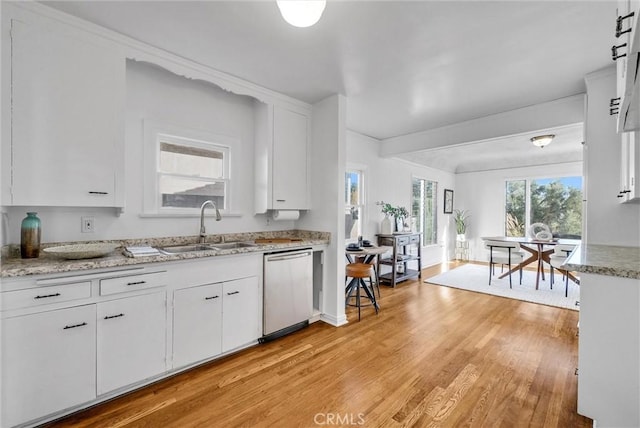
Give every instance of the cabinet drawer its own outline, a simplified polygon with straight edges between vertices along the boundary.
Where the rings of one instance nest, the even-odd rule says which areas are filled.
[[[100,280],[100,295],[107,295],[132,291],[149,288],[158,287],[166,285],[166,272],[162,271],[163,272],[157,272],[134,275],[130,275],[121,277],[105,279]]]
[[[397,240],[397,245],[401,246],[404,245],[408,245],[410,241],[410,237],[408,236],[404,236],[402,237],[398,237]]]
[[[409,237],[409,242],[412,243],[419,243],[420,241],[420,236],[418,235],[413,235]]]
[[[2,293],[2,310],[7,310],[68,301],[90,297],[91,293],[91,281],[73,283],[53,286],[41,287],[30,289]]]

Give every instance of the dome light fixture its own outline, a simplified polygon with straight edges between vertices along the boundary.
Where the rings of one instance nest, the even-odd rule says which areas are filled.
[[[290,25],[303,28],[305,27],[309,27],[317,23],[321,17],[326,5],[326,0],[277,0],[278,7],[282,16]]]
[[[542,148],[551,143],[551,142],[555,136],[554,134],[546,134],[548,135],[535,136],[530,139],[533,144],[538,147]]]

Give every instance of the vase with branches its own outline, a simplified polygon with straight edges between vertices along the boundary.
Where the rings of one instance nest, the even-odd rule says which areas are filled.
[[[385,218],[392,217],[395,219],[396,227],[397,231],[401,231],[404,227],[405,221],[409,214],[408,210],[404,207],[399,206],[395,207],[390,204],[383,201],[375,203],[381,207],[382,214],[385,214]]]

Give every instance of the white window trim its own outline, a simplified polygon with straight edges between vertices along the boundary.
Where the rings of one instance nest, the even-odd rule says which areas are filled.
[[[239,139],[232,137],[160,122],[146,118],[143,122],[144,132],[143,159],[143,205],[140,217],[194,217],[199,216],[199,208],[176,208],[170,207],[164,208],[160,207],[158,183],[159,175],[159,137],[162,136],[172,142],[183,144],[185,140],[197,147],[213,149],[223,151],[226,157],[224,167],[226,171],[226,208],[220,212],[225,216],[241,216],[233,211],[232,161],[231,163],[233,147],[238,147]]]
[[[363,239],[373,240],[373,236],[368,238],[367,237],[366,219],[368,218],[367,205],[368,197],[368,184],[367,180],[368,170],[368,166],[363,164],[354,163],[348,162],[345,169],[345,174],[350,171],[359,171],[361,175],[361,196],[362,200],[360,206],[362,206],[361,215],[361,231]],[[357,242],[357,239],[345,239],[345,243],[350,243]]]
[[[435,213],[436,219],[436,239],[434,243],[427,244],[421,246],[423,248],[437,247],[441,245],[438,243],[440,239],[440,214],[439,210],[441,209],[440,205],[438,204],[439,200],[439,192],[443,189],[440,189],[440,182],[434,179],[419,175],[415,175],[411,174],[411,185],[409,193],[409,199],[410,203],[409,208],[411,209],[411,205],[413,201],[413,196],[412,189],[413,181],[417,179],[422,180],[433,182],[436,184],[436,193],[435,197],[436,209]],[[425,232],[421,232],[415,231],[423,236]]]

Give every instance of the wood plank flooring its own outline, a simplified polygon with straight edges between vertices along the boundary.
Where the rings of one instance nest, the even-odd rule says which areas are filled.
[[[589,427],[592,421],[576,414],[577,368],[577,312],[412,281],[407,281],[394,288],[381,287],[380,312],[377,316],[371,307],[364,308],[359,323],[356,309],[348,308],[349,325],[338,328],[319,322],[297,333],[210,363],[50,424],[59,427],[304,427],[331,426],[404,427]],[[424,268],[422,278],[428,278],[456,264]]]

